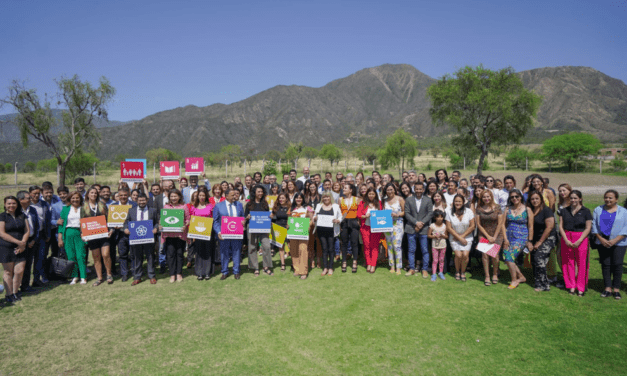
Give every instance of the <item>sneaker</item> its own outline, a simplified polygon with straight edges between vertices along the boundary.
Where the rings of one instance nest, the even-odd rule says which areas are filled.
[[[88,284],[87,283],[86,279],[81,279],[80,282],[81,286],[82,285]]]
[[[613,295],[616,300],[620,300],[622,297],[620,293],[621,292],[614,292]]]
[[[437,275],[439,276],[441,280],[445,280],[445,277],[443,273],[441,272]]]
[[[74,285],[78,283],[79,279],[77,278],[73,278],[71,282],[70,281],[70,285]]]
[[[50,282],[49,279],[44,276],[44,277],[41,278],[41,282],[45,284],[48,284]]]
[[[438,275],[435,274],[431,275],[431,281],[434,282],[436,281],[437,277],[437,276]]]

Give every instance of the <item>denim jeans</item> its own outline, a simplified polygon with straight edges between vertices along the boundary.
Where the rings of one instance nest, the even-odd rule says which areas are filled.
[[[420,244],[420,248],[422,253],[422,270],[427,270],[429,263],[429,258],[428,239],[427,235],[421,235],[416,233],[414,234],[407,234],[408,244],[408,258],[410,270],[415,270],[415,258],[417,246],[417,239]]]

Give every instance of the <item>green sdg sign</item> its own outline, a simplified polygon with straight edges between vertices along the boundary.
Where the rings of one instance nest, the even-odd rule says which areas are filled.
[[[161,209],[160,225],[163,227],[163,231],[170,232],[182,232],[185,226],[184,221],[184,209]]]

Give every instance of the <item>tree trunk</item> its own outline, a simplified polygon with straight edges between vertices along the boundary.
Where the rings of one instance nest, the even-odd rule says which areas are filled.
[[[488,153],[487,150],[482,150],[482,152],[480,156],[478,165],[477,170],[477,174],[481,176],[482,172],[484,160]]]
[[[59,169],[59,174],[60,186],[65,186],[66,174],[66,163],[59,163],[60,168]]]

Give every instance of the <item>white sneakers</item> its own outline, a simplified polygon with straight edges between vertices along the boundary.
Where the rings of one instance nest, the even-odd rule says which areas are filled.
[[[79,279],[80,278],[73,278],[71,282],[70,281],[70,285],[76,285],[78,283]],[[86,279],[80,279],[80,284],[83,285],[87,284],[87,283]]]

